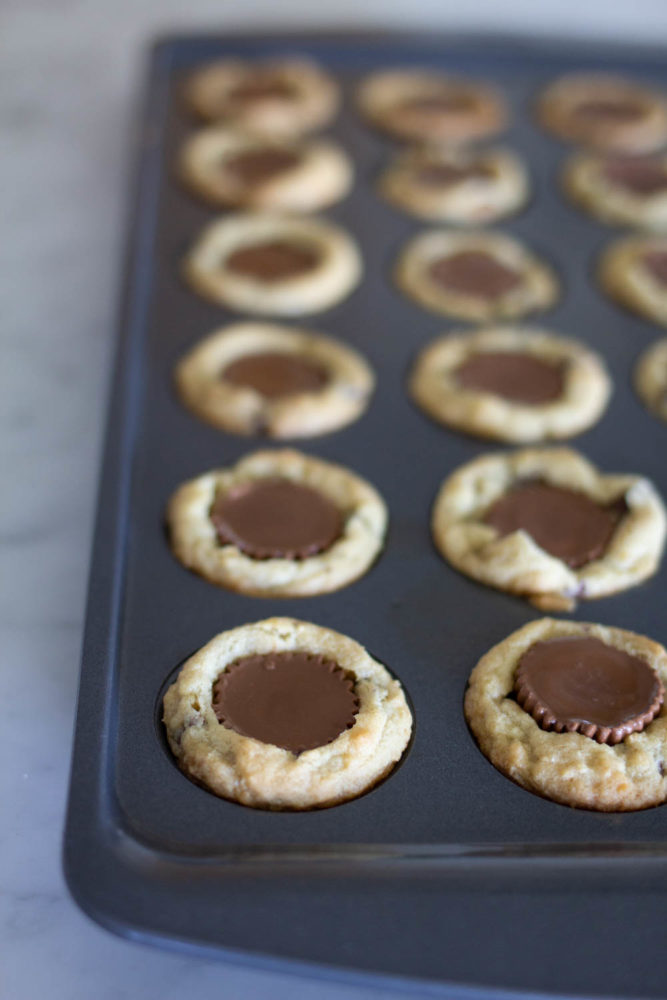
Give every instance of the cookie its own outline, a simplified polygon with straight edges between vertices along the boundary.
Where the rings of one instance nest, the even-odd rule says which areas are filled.
[[[464,144],[490,136],[505,128],[508,115],[504,100],[496,90],[483,83],[445,75],[434,70],[412,69],[399,69],[374,73],[361,83],[358,93],[358,106],[363,116],[375,127],[400,140],[423,142],[445,142],[451,144]]]
[[[651,321],[661,324],[667,324],[667,236],[647,235],[638,235],[614,241],[601,256],[598,271],[600,282],[609,296],[630,310]]]
[[[667,231],[667,156],[663,155],[633,157],[581,155],[573,157],[567,166],[564,175],[564,187],[574,202],[595,217],[604,222],[659,232]]]
[[[603,474],[575,450],[564,448],[527,448],[510,453],[484,455],[460,467],[443,482],[434,505],[432,527],[435,543],[444,558],[463,573],[489,586],[523,596],[540,609],[554,611],[573,610],[577,599],[601,598],[636,585],[657,572],[665,542],[666,518],[664,505],[651,481],[632,474]]]
[[[410,241],[399,258],[396,270],[396,280],[402,290],[424,307],[444,315],[466,320],[481,322],[518,318],[534,311],[546,309],[556,301],[559,289],[554,271],[516,240],[508,235],[490,231],[465,233],[448,230],[430,230],[421,233]]]
[[[348,585],[367,572],[382,550],[388,517],[383,499],[369,483],[345,468],[289,449],[256,451],[230,468],[210,471],[178,487],[168,504],[167,521],[172,549],[179,561],[211,582],[231,590],[258,597],[294,597],[328,593]]]
[[[629,811],[662,804],[667,798],[667,713],[664,706],[664,689],[667,682],[667,651],[655,641],[619,628],[545,618],[527,624],[490,650],[473,669],[465,699],[465,715],[483,753],[501,772],[530,791],[567,805],[601,811]]]
[[[605,410],[611,391],[611,380],[601,358],[577,341],[537,329],[492,327],[470,332],[459,332],[440,337],[420,352],[410,376],[409,392],[419,407],[440,423],[479,437],[519,443],[572,437],[593,425]]]
[[[366,409],[375,381],[373,372],[363,357],[347,345],[318,333],[263,322],[240,322],[218,330],[197,344],[178,364],[175,371],[175,380],[179,396],[188,408],[200,418],[224,431],[246,435],[263,434],[273,438],[309,437],[336,430],[357,419]]]
[[[538,103],[538,116],[543,126],[562,139],[606,152],[633,154],[654,151],[667,142],[667,103],[662,95],[631,80],[603,73],[573,73],[556,80],[542,94]]]
[[[392,204],[418,218],[464,225],[491,223],[514,213],[526,202],[529,191],[528,175],[520,160],[513,154],[504,150],[473,150],[434,145],[426,145],[409,149],[399,154],[381,176],[379,183],[380,192]]]
[[[179,173],[186,186],[194,193],[214,205],[224,208],[250,209],[280,212],[313,212],[324,208],[343,198],[352,186],[353,172],[349,158],[334,142],[320,139],[295,139],[253,135],[222,127],[199,130],[186,141],[180,156]]]
[[[205,229],[185,259],[184,275],[193,289],[214,302],[240,311],[261,315],[294,316],[326,310],[346,297],[359,283],[362,272],[361,257],[351,237],[339,227],[322,219],[272,215],[238,214],[216,220]]]
[[[404,753],[410,738],[413,720],[400,683],[355,640],[329,629],[289,618],[272,618],[218,634],[186,662],[164,698],[164,719],[170,747],[185,774],[218,795],[255,808],[302,810],[331,806],[363,794],[391,772]]]
[[[301,58],[259,61],[225,58],[211,63],[191,74],[184,89],[185,99],[192,111],[207,121],[222,123],[261,133],[296,134],[320,128],[328,124],[337,112],[340,101],[339,89],[334,80],[311,61]]]
[[[634,386],[639,396],[650,411],[667,422],[667,337],[655,342],[641,354],[634,372]]]

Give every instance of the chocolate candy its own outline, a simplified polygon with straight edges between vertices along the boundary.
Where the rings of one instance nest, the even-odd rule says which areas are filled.
[[[217,718],[225,727],[241,734],[298,754],[328,744],[354,725],[360,702],[354,691],[354,678],[333,661],[321,656],[299,650],[246,656],[230,664],[213,685],[212,703]]]
[[[603,556],[626,509],[624,500],[608,506],[602,506],[580,492],[539,481],[528,481],[517,485],[491,505],[483,520],[504,536],[521,529],[530,535],[539,547],[575,569]]]
[[[247,150],[225,159],[223,165],[226,172],[232,173],[237,181],[248,187],[264,183],[297,166],[301,161],[301,156],[290,150],[267,147]]]
[[[469,250],[455,253],[435,260],[429,268],[430,276],[445,289],[460,294],[490,300],[496,299],[517,287],[521,282],[521,275],[497,260],[494,256],[486,252],[477,250]]]
[[[667,286],[667,250],[652,250],[642,255],[641,262],[651,275],[660,285]]]
[[[326,550],[340,537],[344,524],[342,512],[320,491],[286,479],[266,478],[237,485],[215,499],[210,516],[222,544],[232,544],[255,559],[276,558],[302,559]]]
[[[273,240],[268,242],[242,247],[233,252],[226,258],[225,263],[228,270],[239,275],[270,283],[301,276],[313,270],[320,260],[320,254],[311,248],[281,240]]]
[[[634,122],[645,114],[645,106],[638,101],[626,98],[610,98],[591,99],[583,101],[575,106],[572,111],[573,116],[584,121],[617,123]]]
[[[490,167],[479,164],[470,164],[465,166],[446,163],[431,163],[418,167],[415,176],[417,181],[425,186],[444,187],[449,187],[469,179],[488,179],[494,176],[494,172]]]
[[[530,354],[506,351],[502,352],[478,352],[467,359],[453,372],[460,385],[466,388],[489,393],[514,402],[530,405],[545,404],[559,398],[563,394],[564,374],[563,365],[550,363]]]
[[[228,92],[228,97],[238,103],[252,103],[257,101],[278,99],[279,100],[292,100],[297,92],[292,84],[278,75],[268,72],[254,72]]]
[[[250,354],[237,359],[223,369],[221,376],[224,380],[245,388],[251,388],[266,398],[271,400],[291,396],[299,393],[320,391],[329,381],[328,371],[311,361],[294,354],[275,352],[264,352]]]
[[[518,703],[538,721],[543,730],[578,732],[599,742],[613,745],[620,742],[630,733],[642,731],[658,713],[664,699],[664,687],[658,675],[646,661],[592,637],[569,636],[534,643],[521,657],[515,675],[515,690]]]
[[[606,179],[616,186],[635,194],[649,196],[667,190],[667,170],[661,160],[643,157],[630,159],[622,158],[608,160],[603,167],[603,173]]]

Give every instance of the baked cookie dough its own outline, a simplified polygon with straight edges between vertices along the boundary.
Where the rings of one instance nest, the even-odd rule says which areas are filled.
[[[204,119],[263,133],[296,134],[320,128],[328,124],[338,110],[340,99],[339,90],[333,79],[312,62],[302,58],[256,61],[227,58],[212,62],[190,75],[185,88],[185,98],[191,109]]]
[[[564,187],[573,201],[595,217],[605,222],[660,232],[667,230],[667,155],[632,157],[603,157],[591,155],[578,155],[573,157],[567,166],[564,175]]]
[[[358,93],[358,105],[361,112],[372,125],[400,140],[423,142],[445,142],[451,144],[464,144],[493,135],[505,128],[508,115],[504,100],[495,89],[483,83],[444,75],[435,70],[411,69],[399,69],[374,73],[361,83]]]
[[[465,699],[465,715],[483,753],[499,770],[526,789],[566,805],[602,811],[629,811],[662,804],[667,798],[667,713],[664,706],[664,687],[667,682],[667,653],[661,645],[643,636],[618,628],[546,618],[527,624],[490,650],[473,669]]]
[[[489,586],[523,596],[545,611],[573,611],[577,599],[601,598],[636,585],[656,573],[665,543],[666,517],[664,505],[653,484],[641,476],[626,474],[604,475],[576,451],[565,448],[527,448],[511,453],[484,455],[460,467],[443,482],[435,502],[432,519],[433,538],[443,557],[463,573]]]
[[[443,424],[481,437],[517,443],[573,437],[593,425],[604,412],[611,392],[611,380],[600,357],[577,341],[537,329],[506,327],[492,327],[472,332],[458,332],[438,338],[420,352],[410,377],[409,390],[413,399],[428,415]]]
[[[176,366],[175,379],[179,395],[187,407],[200,418],[225,431],[241,434],[264,434],[272,438],[308,437],[333,431],[357,419],[366,409],[375,381],[373,372],[362,356],[350,347],[321,334],[264,322],[240,322],[218,330],[197,344]]]
[[[538,114],[542,125],[562,139],[604,151],[630,154],[648,152],[658,149],[667,142],[667,103],[662,95],[631,80],[603,73],[573,73],[556,80],[542,93],[538,105]]]
[[[399,287],[422,306],[444,315],[471,321],[483,322],[518,318],[534,311],[546,309],[554,303],[558,295],[559,287],[554,271],[516,240],[508,235],[490,231],[465,233],[448,230],[429,230],[419,234],[408,243],[398,260],[396,278]]]
[[[611,298],[648,320],[667,325],[667,236],[647,235],[638,235],[614,241],[602,255],[599,267],[599,276],[602,286]]]
[[[170,746],[183,772],[219,796],[256,808],[302,810],[334,805],[361,795],[390,773],[407,748],[412,728],[412,717],[399,682],[355,640],[329,629],[290,618],[272,618],[218,634],[186,662],[164,698],[164,719]]]
[[[515,212],[527,201],[529,186],[527,173],[518,157],[505,150],[473,150],[452,148],[448,146],[426,145],[401,152],[385,171],[379,180],[379,189],[386,199],[399,208],[419,218],[465,225],[491,223]]]
[[[262,315],[294,316],[326,310],[346,297],[359,283],[362,272],[361,257],[352,239],[344,230],[324,219],[291,217],[278,215],[237,214],[216,220],[205,229],[185,259],[184,272],[186,279],[197,292],[217,303],[240,311]]]
[[[650,411],[667,422],[667,337],[655,342],[641,354],[634,372],[634,386],[639,396]]]
[[[294,139],[272,136],[259,136],[222,127],[201,129],[187,140],[181,152],[179,170],[181,178],[191,191],[218,207],[302,213],[318,211],[343,198],[351,187],[353,175],[351,163],[347,155],[333,142],[321,139]]]
[[[167,521],[172,549],[179,561],[211,582],[248,595],[268,597],[294,597],[328,593],[352,583],[368,570],[382,550],[388,517],[386,506],[378,492],[366,481],[345,468],[289,449],[256,451],[230,468],[210,471],[178,487],[168,504]]]

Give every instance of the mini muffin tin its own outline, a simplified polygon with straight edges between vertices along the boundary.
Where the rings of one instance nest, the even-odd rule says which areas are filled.
[[[518,236],[556,267],[564,285],[557,306],[529,321],[580,339],[605,356],[616,386],[610,407],[600,423],[572,443],[603,469],[649,475],[667,497],[666,426],[647,413],[630,387],[635,358],[662,330],[617,308],[597,287],[592,269],[600,251],[616,233],[576,210],[559,190],[559,172],[569,150],[534,124],[531,105],[538,90],[561,73],[581,68],[618,71],[656,85],[665,83],[665,52],[419,36],[185,37],[162,41],[154,51],[146,106],[136,138],[138,174],[92,565],[65,848],[65,868],[72,895],[94,919],[125,936],[205,954],[336,975],[371,974],[374,984],[391,974],[426,981],[442,996],[507,996],[509,991],[662,998],[667,967],[663,923],[667,895],[667,807],[620,815],[577,811],[532,795],[505,778],[482,756],[465,724],[462,703],[467,677],[482,653],[539,613],[524,601],[473,583],[443,562],[430,540],[430,509],[439,484],[457,465],[497,447],[431,424],[409,401],[404,383],[417,350],[445,330],[465,327],[422,310],[394,287],[391,272],[400,249],[422,227],[377,196],[374,183],[396,146],[367,127],[354,110],[354,85],[370,70],[396,66],[432,66],[496,83],[511,103],[512,121],[500,141],[526,158],[534,188],[529,206],[498,228]],[[214,57],[294,54],[309,54],[337,76],[344,88],[345,106],[326,134],[340,141],[356,162],[357,178],[352,194],[325,214],[350,230],[364,254],[365,278],[359,289],[335,308],[297,322],[339,338],[364,352],[379,377],[376,394],[362,419],[337,433],[296,443],[302,451],[347,465],[375,484],[388,503],[391,521],[385,551],[367,576],[335,594],[306,599],[268,600],[234,595],[188,573],[171,554],[164,532],[164,505],[177,484],[212,467],[230,465],[264,442],[222,434],[191,416],[175,397],[171,373],[182,354],[213,329],[239,317],[196,296],[178,275],[184,254],[215,212],[189,195],[174,176],[178,150],[197,124],[184,107],[179,91],[188,72]],[[415,733],[401,765],[373,791],[342,806],[303,813],[258,812],[217,798],[182,775],[168,752],[161,722],[161,696],[186,657],[223,629],[275,615],[288,615],[338,630],[361,642],[402,681],[414,711]],[[573,617],[621,626],[665,642],[664,568],[651,582],[613,598],[580,604]]]

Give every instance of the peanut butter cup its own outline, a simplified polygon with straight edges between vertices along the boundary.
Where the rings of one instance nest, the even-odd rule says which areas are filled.
[[[465,388],[489,393],[514,402],[530,405],[544,404],[558,399],[563,393],[565,372],[563,364],[553,364],[535,356],[519,352],[489,352],[475,353],[463,362],[454,373],[459,384]]]
[[[282,240],[273,240],[265,243],[260,243],[239,248],[226,257],[225,264],[228,270],[236,274],[263,282],[270,283],[301,276],[315,269],[320,260],[320,254],[312,248]]]
[[[667,168],[661,159],[643,158],[623,158],[611,159],[605,162],[602,169],[603,176],[615,186],[641,196],[650,196],[667,190]]]
[[[537,642],[522,655],[516,671],[514,688],[518,702],[544,729],[559,732],[578,732],[600,743],[616,745],[632,732],[641,732],[658,713],[664,699],[664,687],[655,670],[644,660],[591,636],[567,636]]]
[[[297,166],[301,163],[302,157],[294,151],[286,149],[268,146],[261,148],[247,149],[233,156],[223,158],[223,164],[224,170],[233,175],[236,180],[246,186],[253,186],[264,183]]]
[[[609,506],[602,506],[580,492],[541,481],[529,481],[520,483],[492,504],[482,520],[504,536],[519,530],[526,531],[540,548],[576,569],[603,556],[626,509],[625,502],[621,501]]]
[[[329,380],[328,372],[322,366],[291,353],[272,352],[251,353],[233,361],[222,370],[221,376],[224,380],[240,387],[252,389],[264,397],[271,400],[283,398],[306,392],[316,392],[324,387]]]
[[[285,558],[299,560],[327,550],[341,535],[343,528],[343,513],[320,491],[284,478],[267,478],[252,481],[232,488],[215,499],[210,515],[221,544],[232,544],[254,559]]]
[[[445,289],[464,295],[490,300],[497,299],[521,284],[521,275],[517,272],[499,261],[491,254],[477,250],[466,250],[436,259],[431,265],[429,271],[432,278]]]
[[[328,744],[354,725],[360,702],[355,693],[354,678],[333,661],[319,654],[295,651],[283,652],[246,656],[230,664],[213,685],[213,708],[220,723],[239,734],[299,754]]]

